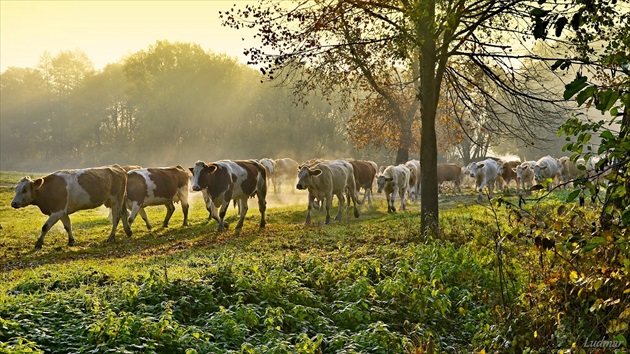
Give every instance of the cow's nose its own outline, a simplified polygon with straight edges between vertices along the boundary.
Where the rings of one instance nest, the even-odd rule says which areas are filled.
[[[19,204],[16,202],[12,202],[11,205],[12,207],[17,209],[18,207],[19,209]]]
[[[199,185],[193,185],[192,188],[193,191],[201,191],[201,189]]]
[[[302,185],[298,183],[296,186],[297,189],[299,190],[303,190],[305,189]]]

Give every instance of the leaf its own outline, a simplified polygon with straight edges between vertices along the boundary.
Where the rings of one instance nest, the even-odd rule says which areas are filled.
[[[593,237],[582,250],[584,252],[588,252],[594,249],[603,245],[607,244],[607,240],[601,237]]]
[[[578,94],[576,98],[578,105],[582,105],[587,99],[592,98],[597,91],[597,87],[595,86],[589,86]]]
[[[609,140],[614,140],[615,138],[611,131],[607,130],[604,130],[600,135],[601,138]]]
[[[570,280],[573,282],[577,281],[578,277],[578,273],[575,271],[571,271],[569,275]]]
[[[627,226],[630,225],[630,209],[628,209],[624,211],[621,218],[623,225]]]
[[[568,23],[569,22],[567,18],[563,16],[564,17],[560,17],[556,22],[555,27],[555,33],[556,37],[560,37],[563,29]]]
[[[579,189],[575,189],[577,190],[572,191],[567,198],[566,202],[569,203],[573,201],[577,198],[581,191]]]
[[[587,82],[587,77],[585,76],[580,76],[582,77],[578,77],[573,81],[565,86],[565,91],[563,96],[565,100],[569,100],[569,99],[588,85]]]
[[[598,103],[596,104],[596,108],[600,110],[602,114],[610,110],[615,103],[619,97],[619,92],[612,90],[606,90],[604,91],[600,91],[598,95],[597,94],[598,99]],[[566,95],[566,90],[565,93]]]

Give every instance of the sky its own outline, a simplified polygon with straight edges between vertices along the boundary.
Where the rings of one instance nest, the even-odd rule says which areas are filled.
[[[225,1],[214,0],[196,1],[117,1],[110,0],[92,1],[38,1],[0,0],[0,57],[1,73],[11,66],[22,67],[36,67],[40,57],[46,52],[54,56],[62,51],[82,50],[94,64],[96,69],[103,69],[107,64],[118,62],[126,56],[145,49],[159,40],[175,41],[199,44],[203,49],[226,54],[244,63],[247,58],[242,54],[244,48],[257,45],[251,33],[221,26],[218,11],[226,11],[235,4],[240,8],[250,1],[237,0]]]

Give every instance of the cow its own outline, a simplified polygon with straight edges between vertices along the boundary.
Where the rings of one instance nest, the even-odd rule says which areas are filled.
[[[274,193],[281,193],[282,184],[289,183],[291,186],[295,180],[296,176],[296,171],[298,170],[299,166],[298,162],[290,158],[275,159],[275,169],[272,177],[273,183]]]
[[[179,165],[174,167],[150,168],[133,169],[127,172],[127,204],[131,211],[128,220],[130,227],[139,213],[145,222],[147,229],[151,230],[152,226],[148,219],[144,208],[148,206],[164,205],[168,210],[161,226],[167,227],[170,219],[175,209],[174,203],[181,202],[184,218],[183,225],[188,226],[188,213],[189,207],[188,198],[189,176],[188,170]]]
[[[462,180],[462,167],[458,165],[450,163],[437,164],[437,170],[438,188],[441,189],[442,182],[454,182],[453,194],[457,188],[461,194],[462,190],[460,185]]]
[[[553,187],[553,181],[559,177],[561,171],[561,167],[559,162],[554,158],[548,155],[543,157],[538,160],[533,168],[535,181],[536,180],[539,184],[546,180],[551,179],[547,186],[547,190],[551,191]]]
[[[410,173],[410,177],[409,186],[407,191],[409,196],[410,196],[411,200],[416,200],[420,193],[420,172],[421,174],[420,165],[420,161],[416,160],[410,160],[405,163],[405,166],[409,169]]]
[[[69,215],[80,210],[92,209],[104,205],[112,210],[112,229],[106,242],[114,241],[117,226],[121,218],[125,232],[129,236],[133,235],[127,220],[127,210],[125,206],[127,175],[121,166],[115,165],[73,170],[60,170],[41,178],[33,180],[26,176],[20,180],[15,188],[15,196],[11,203],[12,207],[17,209],[31,205],[37,206],[42,213],[49,216],[48,220],[43,225],[40,236],[33,249],[38,250],[42,248],[46,233],[61,219],[68,236],[68,246],[72,246],[76,243],[73,236],[71,222]]]
[[[248,197],[257,196],[259,211],[261,215],[260,228],[264,228],[266,224],[265,218],[267,189],[266,176],[266,170],[263,165],[253,160],[223,160],[207,164],[202,161],[197,161],[194,167],[188,169],[193,173],[192,191],[200,191],[205,190],[207,194],[206,206],[210,213],[210,217],[218,222],[217,232],[224,232],[227,228],[227,224],[223,221],[231,200],[235,201],[238,206],[240,217],[236,227],[236,232],[242,228],[245,216],[248,210]],[[217,217],[216,207],[221,207]]]
[[[332,207],[332,196],[336,195],[339,202],[339,207],[335,220],[341,220],[344,207],[344,191],[349,197],[348,205],[351,200],[354,208],[354,215],[357,219],[360,215],[357,205],[357,199],[356,186],[352,164],[345,160],[333,160],[312,164],[307,164],[299,166],[298,179],[296,186],[297,190],[308,190],[308,206],[305,224],[311,224],[311,210],[313,207],[316,199],[324,202],[326,213],[325,225],[330,223],[330,211]]]
[[[566,185],[570,184],[574,180],[581,177],[585,174],[585,167],[580,170],[578,166],[585,166],[584,158],[580,158],[575,162],[571,161],[571,160],[568,156],[564,156],[556,160],[560,165],[560,180]]]
[[[377,167],[376,163],[372,161],[354,160],[347,161],[352,165],[355,180],[355,184],[357,193],[361,192],[360,191],[360,187],[364,189],[364,193],[363,198],[358,204],[364,204],[366,197],[368,200],[368,205],[371,209],[372,205],[372,187],[375,177],[377,171]]]
[[[514,160],[510,161],[504,162],[499,165],[498,174],[504,184],[503,187],[504,191],[507,191],[509,189],[509,185],[512,180],[514,180],[516,184],[517,194],[519,191],[519,184],[517,180],[517,176],[514,170],[517,167],[522,163],[519,161]]]
[[[478,197],[478,201],[482,201],[483,197],[483,188],[487,186],[489,198],[492,198],[496,179],[497,179],[499,166],[497,162],[493,158],[489,158],[479,162],[473,162],[467,166],[471,177],[475,178],[476,184],[476,188],[479,192]]]
[[[267,179],[267,185],[273,184],[273,180],[276,168],[276,164],[275,160],[268,158],[264,158],[257,161],[266,169]]]
[[[395,166],[389,166],[384,169],[383,173],[377,177],[378,193],[385,192],[386,198],[388,205],[388,213],[396,212],[395,205],[394,207],[395,200],[398,194],[400,195],[401,205],[401,210],[406,211],[405,202],[405,196],[409,187],[410,177],[411,173],[408,167],[403,164]]]
[[[519,185],[524,191],[526,188],[526,183],[528,186],[527,190],[533,186],[534,178],[534,174],[533,169],[537,161],[531,161],[526,161],[512,169],[516,176],[517,190]]]

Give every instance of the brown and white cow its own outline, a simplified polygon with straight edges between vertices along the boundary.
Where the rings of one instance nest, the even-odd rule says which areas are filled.
[[[560,163],[554,158],[548,155],[539,159],[533,169],[534,173],[534,177],[537,182],[540,183],[547,180],[551,180],[547,185],[547,190],[550,191],[552,190],[554,181],[560,176],[561,168]]]
[[[441,189],[442,182],[453,182],[454,185],[453,190],[454,194],[457,188],[461,194],[462,191],[461,189],[462,173],[462,167],[458,165],[450,163],[437,164],[437,170],[438,188]]]
[[[410,177],[409,186],[407,191],[409,195],[412,200],[416,200],[420,193],[420,172],[421,174],[420,165],[420,160],[410,160],[405,163],[405,166],[409,169],[410,173]]]
[[[218,222],[218,233],[223,231],[228,227],[223,220],[231,200],[235,201],[238,205],[240,217],[236,227],[237,232],[242,228],[245,216],[248,210],[248,198],[256,196],[258,200],[258,205],[261,216],[260,227],[264,228],[266,224],[265,218],[267,189],[266,176],[266,169],[259,163],[253,160],[223,160],[207,164],[198,160],[194,167],[189,169],[193,173],[192,191],[206,191],[208,197],[207,202],[207,209],[211,212],[211,217]],[[217,218],[216,207],[221,207]]]
[[[354,216],[358,218],[360,215],[357,206],[357,196],[353,168],[352,164],[345,160],[332,160],[313,164],[307,164],[299,167],[298,180],[296,187],[299,190],[308,190],[308,206],[306,220],[306,224],[311,224],[311,209],[314,207],[316,199],[324,202],[326,213],[326,224],[330,224],[330,211],[332,207],[332,198],[335,194],[339,202],[339,208],[335,220],[341,220],[344,208],[344,192],[348,195],[354,206]]]
[[[397,212],[394,205],[397,195],[400,195],[401,205],[401,210],[406,211],[405,202],[405,198],[409,184],[410,177],[411,173],[408,167],[403,164],[395,166],[389,166],[384,169],[383,173],[377,177],[378,193],[385,192],[386,198],[388,205],[388,213]]]
[[[497,172],[499,177],[503,184],[503,190],[506,191],[509,189],[509,185],[512,180],[515,181],[517,193],[518,193],[520,189],[519,184],[517,180],[517,175],[514,169],[522,163],[520,161],[512,160],[514,161],[509,161],[501,163]]]
[[[275,169],[272,180],[273,180],[274,193],[281,193],[281,189],[283,184],[288,183],[293,189],[293,184],[295,181],[296,176],[296,172],[299,167],[299,163],[291,158],[282,158],[275,160]]]
[[[483,188],[487,186],[490,199],[494,196],[493,192],[498,174],[497,174],[499,167],[498,163],[493,158],[489,158],[479,162],[473,162],[467,166],[468,168],[470,176],[475,178],[476,184],[476,188],[479,192],[478,197],[478,201],[483,200]]]
[[[129,220],[130,227],[139,213],[149,230],[152,228],[145,211],[145,207],[149,206],[164,205],[168,211],[162,224],[166,228],[175,209],[174,203],[181,202],[184,218],[183,225],[188,226],[188,212],[189,208],[188,197],[189,173],[184,167],[178,165],[174,167],[131,169],[127,174],[127,203],[131,210]]]
[[[276,164],[275,160],[268,158],[264,158],[257,161],[266,169],[267,183],[268,186],[273,184],[273,181],[276,170]]]
[[[41,249],[47,232],[61,219],[68,236],[68,245],[72,246],[75,242],[72,232],[72,227],[69,215],[77,211],[96,208],[102,205],[112,209],[112,228],[107,242],[113,241],[118,223],[122,217],[124,230],[129,237],[132,233],[127,220],[127,210],[125,206],[127,175],[123,169],[117,165],[73,170],[60,170],[44,177],[32,180],[28,177],[22,178],[15,188],[16,194],[11,204],[13,208],[20,208],[32,205],[39,207],[40,211],[49,217],[42,227],[41,235],[35,245],[36,250]]]
[[[366,197],[368,200],[368,205],[371,209],[372,205],[372,188],[377,170],[377,166],[375,162],[371,161],[357,160],[349,160],[349,162],[352,166],[355,180],[356,190],[358,194],[360,192],[360,188],[364,188],[364,194],[362,199],[358,204],[364,204]]]

